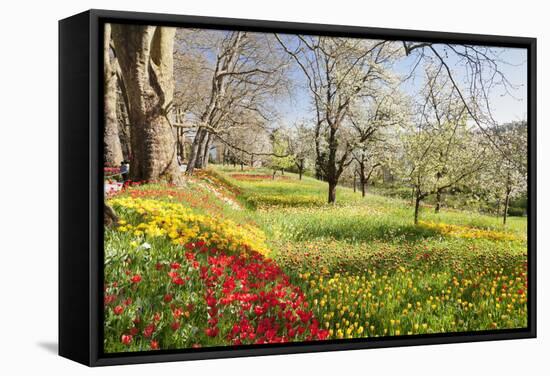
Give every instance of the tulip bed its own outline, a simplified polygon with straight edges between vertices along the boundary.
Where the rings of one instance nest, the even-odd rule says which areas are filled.
[[[117,352],[340,339],[423,334],[525,327],[527,323],[527,287],[525,218],[510,218],[508,229],[501,228],[496,219],[471,213],[443,212],[438,215],[423,213],[424,221],[417,226],[411,224],[410,209],[404,201],[372,195],[363,198],[344,188],[337,188],[340,200],[335,207],[322,203],[324,184],[305,177],[301,182],[291,173],[287,179],[272,180],[268,170],[241,171],[217,168],[189,178],[184,188],[154,183],[130,185],[107,200],[120,217],[119,224],[105,229],[104,352]]]

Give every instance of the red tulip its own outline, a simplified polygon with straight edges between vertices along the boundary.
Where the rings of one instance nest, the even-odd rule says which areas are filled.
[[[220,330],[216,327],[214,328],[207,328],[205,331],[207,335],[207,336],[212,337],[216,337],[218,335],[219,331]]]
[[[121,342],[126,345],[129,345],[132,341],[132,335],[127,334],[123,334],[121,337]]]
[[[155,324],[151,324],[147,326],[146,327],[143,332],[144,336],[148,338],[151,337],[155,330]]]
[[[185,280],[179,276],[172,278],[172,282],[177,285],[183,285],[185,282]]]

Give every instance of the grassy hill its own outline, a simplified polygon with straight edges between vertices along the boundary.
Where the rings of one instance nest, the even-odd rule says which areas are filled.
[[[272,178],[271,170],[244,170],[216,166],[189,179],[185,188],[178,188],[152,184],[132,187],[109,200],[123,221],[116,227],[107,229],[105,235],[107,281],[107,296],[116,296],[105,307],[106,347],[114,351],[141,350],[153,341],[161,348],[286,341],[416,334],[526,327],[526,234],[527,218],[512,217],[505,229],[497,218],[470,212],[444,210],[437,214],[427,207],[422,210],[418,227],[413,224],[413,210],[407,201],[369,194],[365,198],[348,188],[338,187],[336,205],[326,205],[327,187],[323,182],[289,173]],[[144,323],[134,324],[135,309],[147,313],[155,335],[146,336]],[[120,336],[131,331],[135,334],[132,344],[121,343]],[[258,297],[252,303],[236,292]],[[117,315],[115,307],[123,307],[123,313]],[[180,307],[184,316],[173,314]],[[128,296],[132,300],[129,305],[123,305]]]

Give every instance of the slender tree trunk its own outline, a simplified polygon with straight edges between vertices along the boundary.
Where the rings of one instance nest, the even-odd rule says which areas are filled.
[[[354,172],[353,179],[353,192],[356,193],[356,180],[357,180],[356,178],[357,174],[355,170]]]
[[[361,182],[361,189],[362,197],[365,197],[366,195],[366,181],[362,181],[364,182]]]
[[[207,168],[208,166],[210,154],[210,149],[213,137],[212,138],[212,134],[209,133],[206,138],[206,141],[203,153],[202,164],[202,168]]]
[[[273,170],[272,179],[272,180],[276,180],[275,179],[276,170]]]
[[[116,67],[117,63],[116,58],[111,60],[110,53],[111,31],[111,25],[106,22],[104,32],[104,44],[103,48],[104,66],[104,113],[105,119],[104,136],[103,140],[104,144],[104,165],[113,167],[119,166],[123,159],[117,116],[117,82]]]
[[[436,198],[435,213],[439,213],[440,211],[442,199],[442,194],[441,190],[437,190],[436,193]]]
[[[185,157],[185,151],[184,146],[185,136],[182,128],[178,128],[177,131],[177,137],[178,155],[181,161],[183,161]]]
[[[297,160],[299,161],[295,163],[297,168],[298,168],[299,176],[299,180],[302,180],[302,177],[305,165],[304,163],[304,159],[299,158],[301,159]]]
[[[335,203],[336,199],[336,188],[337,184],[335,182],[331,181],[329,181],[328,188],[329,186],[328,193],[328,203],[332,203],[331,204]]]
[[[359,164],[359,182],[361,190],[362,197],[365,197],[366,191],[366,179],[365,164],[362,160]]]
[[[281,173],[283,177],[284,175],[284,169],[281,169]]]
[[[507,188],[506,191],[504,206],[503,217],[503,225],[506,225],[507,221],[508,212],[510,195],[510,189]]]
[[[336,154],[338,146],[338,142],[336,138],[336,128],[333,126],[331,126],[329,136],[329,150],[327,170],[327,176],[326,176],[329,186],[328,199],[328,203],[335,203],[336,199],[336,188],[338,181],[336,170]]]
[[[420,205],[422,198],[418,191],[415,198],[414,223],[416,225],[418,224],[419,216]]]
[[[112,37],[129,101],[129,117],[132,128],[131,136],[132,156],[130,167],[130,177],[135,180],[156,180],[161,179],[176,183],[182,182],[177,161],[174,136],[167,115],[167,106],[172,102],[174,90],[173,65],[173,51],[175,32],[175,28],[138,25],[118,24],[112,24]]]
[[[240,162],[241,171],[244,171],[244,152],[241,151]]]

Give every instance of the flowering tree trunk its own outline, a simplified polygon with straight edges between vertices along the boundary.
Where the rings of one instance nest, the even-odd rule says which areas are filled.
[[[116,66],[117,62],[116,58],[112,60],[110,54],[111,30],[110,25],[106,23],[104,34],[104,86],[104,114],[105,118],[104,135],[104,165],[113,167],[120,165],[123,159],[121,144],[119,134],[116,106],[117,106],[117,95],[116,91],[117,85]]]
[[[180,182],[181,177],[177,161],[176,144],[168,117],[168,111],[172,103],[174,89],[173,66],[173,49],[175,32],[175,28],[135,25],[120,25],[112,24],[112,36],[123,79],[128,95],[132,153],[130,164],[130,177],[135,180],[165,180],[175,183]]]

